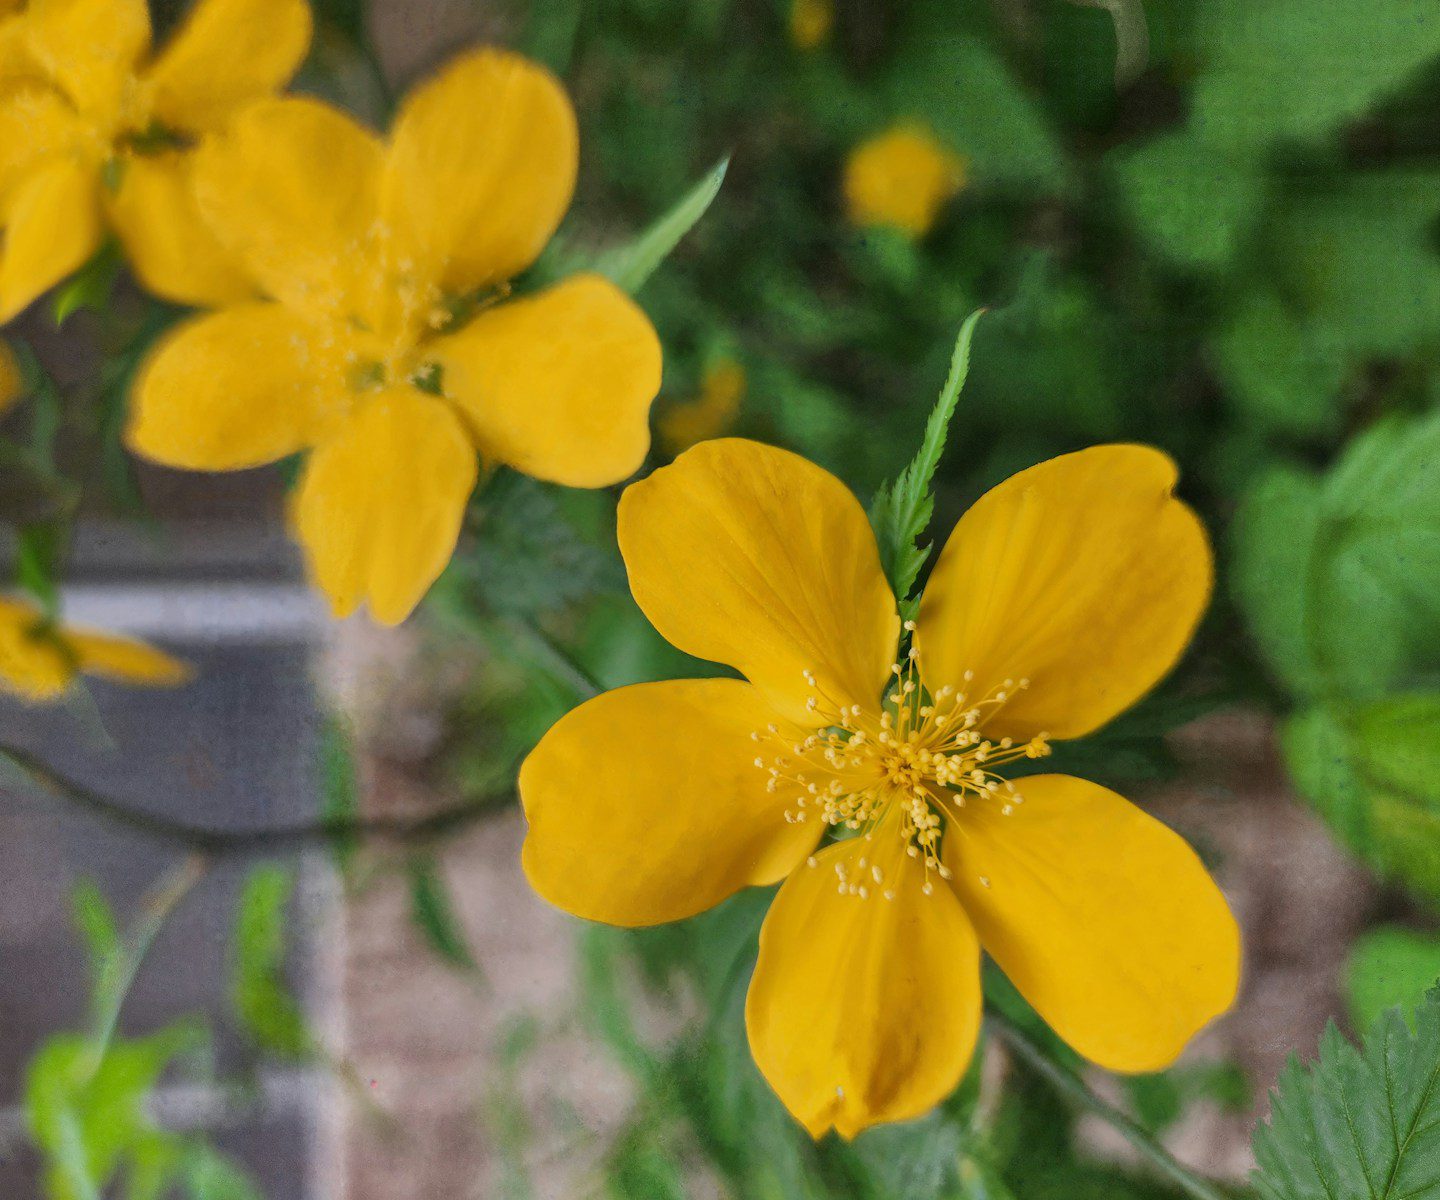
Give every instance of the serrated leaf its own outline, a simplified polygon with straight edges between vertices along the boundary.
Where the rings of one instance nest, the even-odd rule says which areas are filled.
[[[976,325],[986,310],[981,309],[970,316],[962,326],[954,348],[949,374],[928,420],[918,453],[893,482],[880,488],[871,504],[870,515],[880,549],[882,564],[898,599],[907,600],[931,547],[917,544],[933,516],[934,500],[931,485],[945,447],[949,429],[969,369],[970,351]]]
[[[264,1050],[281,1058],[300,1059],[307,1057],[313,1047],[300,1007],[283,979],[286,953],[287,912],[296,881],[292,869],[264,864],[252,870],[243,887],[234,930],[232,952],[231,1007],[243,1030]]]
[[[1356,1028],[1368,1029],[1390,1008],[1400,1008],[1408,1017],[1428,992],[1440,983],[1440,935],[1397,926],[1385,926],[1364,932],[1351,947],[1345,969],[1345,994],[1351,1021]]]
[[[1241,607],[1271,668],[1292,692],[1300,698],[1367,700],[1428,679],[1440,663],[1440,415],[1382,421],[1352,442],[1336,465],[1323,476],[1286,468],[1273,469],[1257,481],[1242,499],[1234,530],[1232,581]]]
[[[1362,115],[1404,85],[1440,53],[1440,9],[1430,0],[1372,0],[1358,5],[1349,0],[1209,0],[1199,8],[1194,52],[1201,66],[1193,97],[1193,124],[1206,140],[1224,145],[1261,146],[1280,138],[1312,140]]]
[[[448,964],[463,971],[477,973],[479,969],[453,906],[447,884],[431,859],[417,858],[410,863],[411,914],[414,925],[424,936],[427,943]]]
[[[1440,993],[1431,992],[1416,1014],[1413,1032],[1402,1014],[1392,1009],[1372,1026],[1357,1049],[1332,1024],[1322,1036],[1318,1060],[1307,1068],[1294,1059],[1280,1077],[1272,1099],[1270,1120],[1255,1129],[1254,1149],[1259,1168],[1252,1181],[1264,1200],[1425,1200],[1440,1195]]]
[[[637,292],[682,239],[704,215],[719,192],[729,166],[728,157],[720,162],[677,203],[630,244],[606,253],[595,268],[631,295]]]

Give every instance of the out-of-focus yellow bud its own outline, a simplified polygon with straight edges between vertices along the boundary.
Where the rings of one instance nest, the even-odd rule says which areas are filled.
[[[23,394],[24,385],[18,361],[11,347],[4,341],[0,339],[0,416],[8,411]]]
[[[847,161],[844,178],[844,196],[849,220],[858,227],[888,225],[918,239],[930,230],[941,207],[964,187],[966,180],[966,161],[939,142],[929,130],[915,122],[898,124],[855,147]]]
[[[658,417],[657,424],[662,446],[672,458],[699,442],[720,436],[729,431],[738,415],[746,387],[746,374],[742,365],[731,358],[720,358],[705,371],[698,397],[671,406]]]
[[[810,51],[819,47],[828,37],[834,22],[834,0],[791,0],[790,15],[790,35],[792,43],[801,51]]]

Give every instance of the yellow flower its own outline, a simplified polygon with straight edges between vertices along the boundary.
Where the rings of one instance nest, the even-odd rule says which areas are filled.
[[[940,208],[964,187],[966,180],[965,161],[940,143],[929,130],[913,122],[895,126],[855,147],[846,163],[843,188],[849,221],[858,226],[892,226],[917,239],[931,230]]]
[[[574,191],[578,151],[575,115],[561,87],[545,70],[507,52],[483,51],[464,56],[407,98],[387,145],[336,110],[308,98],[265,101],[252,107],[197,154],[196,193],[204,213],[272,298],[196,318],[169,334],[140,373],[128,439],[132,448],[155,461],[189,469],[234,471],[310,449],[290,514],[313,576],[339,617],[367,602],[374,618],[391,624],[407,617],[454,550],[480,454],[537,477],[576,487],[601,487],[621,480],[641,466],[649,445],[648,411],[660,382],[660,347],[648,319],[620,289],[596,275],[577,275],[532,296],[506,301],[507,281],[532,263],[557,227]]]
[[[4,415],[23,395],[24,383],[19,363],[13,351],[5,341],[0,340],[0,416]]]
[[[719,436],[730,429],[738,415],[746,387],[746,374],[742,365],[731,358],[722,358],[706,369],[698,396],[692,400],[672,405],[657,421],[662,442],[667,452],[673,456],[702,441]]]
[[[82,628],[48,626],[38,607],[17,598],[0,597],[0,693],[9,693],[27,701],[40,702],[57,699],[69,688],[78,672],[83,672],[126,683],[151,686],[176,686],[191,677],[189,667],[165,654],[137,641]]]
[[[800,50],[810,51],[818,48],[828,37],[834,22],[834,0],[791,0],[789,19],[790,36],[793,44]]]
[[[658,630],[683,651],[735,667],[746,677],[640,684],[593,698],[557,723],[523,764],[519,785],[529,827],[522,863],[533,886],[556,906],[590,919],[634,927],[689,917],[741,888],[784,881],[766,919],[746,1009],[750,1045],[764,1077],[814,1137],[833,1127],[842,1135],[922,1114],[956,1087],[971,1058],[981,1018],[980,955],[982,946],[1060,1036],[1092,1061],[1121,1072],[1153,1071],[1170,1063],[1202,1025],[1229,1006],[1237,989],[1240,935],[1222,896],[1191,849],[1172,831],[1103,786],[1060,774],[1004,779],[1004,764],[1047,754],[1050,741],[1088,734],[1137,700],[1176,662],[1206,604],[1212,579],[1209,545],[1195,514],[1172,496],[1176,468],[1161,452],[1134,445],[1101,446],[1047,461],[996,486],[962,518],[937,562],[915,622],[902,627],[863,508],[836,478],[793,454],[733,438],[703,443],[623,494],[618,534],[635,598]],[[913,648],[894,664],[898,640],[908,631]]]
[[[0,322],[9,319],[95,254],[109,227],[117,235],[141,283],[161,297],[187,304],[222,304],[254,294],[250,284],[204,226],[191,196],[191,146],[203,135],[220,127],[243,105],[283,87],[305,55],[310,35],[310,14],[304,0],[200,0],[163,53],[149,62],[150,22],[145,0],[31,0],[22,12],[0,22],[0,55]]]

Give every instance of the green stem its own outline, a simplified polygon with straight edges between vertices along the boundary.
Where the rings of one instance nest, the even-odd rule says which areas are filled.
[[[1142,1127],[1125,1113],[1096,1094],[1075,1074],[1052,1058],[1010,1019],[992,1010],[986,1013],[986,1026],[1020,1059],[1072,1103],[1104,1121],[1118,1133],[1160,1174],[1194,1200],[1232,1200],[1227,1194],[1183,1165]]]
[[[105,963],[96,989],[95,1006],[90,1038],[91,1073],[99,1069],[114,1037],[121,1010],[139,969],[159,932],[178,905],[204,877],[210,866],[209,859],[193,853],[161,878],[142,900],[139,918],[123,945]]]
[[[26,750],[0,743],[0,760],[18,768],[25,782],[102,820],[160,842],[172,844],[213,858],[230,858],[301,850],[314,846],[342,844],[361,838],[406,844],[426,843],[502,809],[495,798],[459,804],[414,818],[330,819],[285,826],[268,826],[235,830],[215,829],[128,806],[67,777]]]

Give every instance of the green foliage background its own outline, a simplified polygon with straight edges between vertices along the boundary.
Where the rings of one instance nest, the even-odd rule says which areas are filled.
[[[667,350],[660,421],[723,359],[743,365],[748,386],[734,432],[788,445],[832,469],[868,501],[935,437],[925,428],[966,316],[986,306],[934,483],[937,540],[969,501],[1018,468],[1100,440],[1140,440],[1168,449],[1216,541],[1220,579],[1211,615],[1176,678],[1062,765],[1125,789],[1170,771],[1163,735],[1206,709],[1234,703],[1274,719],[1293,784],[1347,847],[1433,919],[1440,883],[1440,7],[1428,0],[1146,0],[1149,59],[1116,85],[1117,28],[1130,64],[1138,2],[1117,0],[1117,12],[1068,0],[837,0],[834,29],[813,51],[791,44],[787,0],[503,0],[511,40],[565,78],[582,118],[582,178],[576,210],[530,282],[589,263],[636,290]],[[635,1079],[639,1098],[595,1185],[611,1197],[680,1197],[699,1168],[741,1200],[846,1197],[1149,1200],[1180,1195],[1157,1175],[1090,1160],[1078,1147],[1073,1110],[1045,1077],[1018,1061],[998,1093],[975,1073],[938,1112],[915,1124],[814,1144],[789,1120],[754,1070],[740,1012],[766,894],[756,891],[681,925],[638,933],[586,928],[580,936],[585,1021]],[[485,668],[453,706],[437,777],[485,812],[510,793],[516,763],[552,721],[595,687],[714,671],[663,644],[630,600],[614,544],[615,490],[582,494],[499,473],[476,494],[463,548],[427,604],[427,630],[439,645],[485,646]],[[1427,1077],[1400,1063],[1440,1063],[1434,997],[1409,1030],[1390,1005],[1415,1002],[1440,969],[1440,939],[1410,927],[1375,931],[1355,951],[1348,984],[1355,1025],[1374,1029],[1358,1051],[1333,1034],[1315,1071],[1287,1073],[1274,1126],[1258,1135],[1264,1197],[1440,1195],[1440,1151],[1432,1135],[1399,1145],[1369,1125],[1341,1138],[1344,1094],[1414,1100],[1402,1118],[1431,1131]],[[114,301],[120,263],[106,253],[51,299],[57,322],[84,308],[110,312],[103,373],[81,397],[64,396],[22,346],[31,403],[0,432],[0,518],[17,529],[15,582],[51,604],[81,493],[136,512],[140,505],[117,441],[126,389],[144,350],[177,313]],[[205,1142],[165,1134],[144,1113],[144,1094],[177,1061],[203,1059],[204,1032],[184,1025],[136,1039],[117,1038],[113,1014],[88,1035],[58,1035],[34,1057],[27,1111],[57,1197],[85,1196],[84,1179],[126,1178],[130,1196],[251,1197],[250,1184]],[[967,163],[968,184],[924,239],[846,224],[839,183],[848,152],[898,120],[921,121]],[[267,864],[253,874],[236,923],[232,1015],[261,1055],[294,1062],[318,1055],[283,978],[289,873]],[[299,82],[382,124],[392,90],[378,81],[362,4],[323,0],[316,49]],[[1247,1108],[1246,1081],[1224,1065],[1128,1081],[1126,1103],[1141,1127],[1159,1134],[1197,1100]],[[433,860],[424,848],[403,858],[417,927],[455,971],[480,976]],[[533,1195],[524,1153],[535,1132],[504,1090],[540,1035],[521,1021],[509,1041],[489,1118],[507,1164],[506,1197]],[[102,1013],[132,957],[98,895],[77,896]],[[889,565],[902,577],[925,569],[898,533],[931,503],[904,478],[873,506]],[[358,807],[348,752],[339,736],[326,739],[324,821],[353,822]],[[1063,1065],[1074,1061],[997,974],[986,979],[991,1008]],[[655,1041],[636,1013],[640,998],[688,1022],[681,1038]],[[347,877],[365,869],[358,838],[334,838]],[[77,437],[98,451],[80,472],[58,450]],[[181,5],[155,5],[162,29]]]

